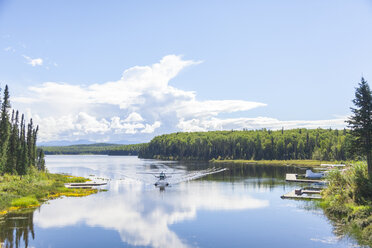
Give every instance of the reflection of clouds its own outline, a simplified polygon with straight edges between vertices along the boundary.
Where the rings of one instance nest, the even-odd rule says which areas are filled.
[[[232,189],[224,187],[215,182],[196,182],[184,183],[177,186],[177,190],[171,189],[160,194],[157,190],[144,190],[143,184],[114,180],[109,185],[116,190],[81,198],[68,198],[53,200],[47,205],[43,205],[40,212],[35,214],[35,223],[43,228],[71,226],[81,222],[93,227],[97,226],[118,231],[123,242],[133,245],[160,247],[185,247],[189,246],[177,236],[178,235],[168,228],[172,224],[195,218],[198,210],[240,210],[264,207],[268,206],[268,201],[255,199],[242,192],[236,192]]]

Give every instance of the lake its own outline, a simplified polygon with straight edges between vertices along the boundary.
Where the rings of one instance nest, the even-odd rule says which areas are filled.
[[[255,166],[225,165],[230,169],[220,173],[206,176],[195,180],[185,181],[185,175],[195,174],[212,166],[206,163],[189,163],[139,159],[133,156],[65,155],[52,155],[45,157],[48,171],[55,173],[65,173],[107,181],[107,185],[100,188],[109,190],[81,198],[62,198],[48,201],[33,212],[8,214],[0,220],[0,240],[5,242],[5,246],[14,247],[98,247],[318,247],[356,247],[355,241],[346,237],[339,237],[334,234],[332,224],[312,202],[305,201],[283,200],[279,196],[303,185],[285,182],[285,173],[304,173],[304,170],[283,166]],[[160,172],[175,173],[170,180],[171,186],[161,190],[153,185],[156,179],[153,175],[143,173]]]

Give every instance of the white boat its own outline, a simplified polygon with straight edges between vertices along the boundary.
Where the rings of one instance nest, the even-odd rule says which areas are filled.
[[[313,172],[313,171],[309,169],[307,170],[306,171],[305,177],[308,178],[321,178],[325,176],[325,173],[323,172]]]

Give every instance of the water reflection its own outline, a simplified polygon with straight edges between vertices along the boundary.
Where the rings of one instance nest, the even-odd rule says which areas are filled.
[[[277,245],[289,232],[293,234],[288,242],[284,242],[289,248],[294,238],[303,247],[314,247],[314,241],[333,236],[330,227],[322,217],[314,218],[309,211],[298,211],[297,202],[291,202],[292,206],[287,206],[288,202],[281,200],[280,195],[296,186],[285,184],[285,173],[303,173],[303,171],[289,166],[270,166],[264,165],[254,166],[225,165],[229,170],[200,179],[173,185],[164,191],[160,191],[152,185],[155,179],[152,175],[138,175],[139,171],[177,170],[186,174],[191,171],[209,168],[214,165],[190,163],[178,163],[150,160],[141,160],[135,157],[79,156],[47,156],[48,169],[52,172],[63,172],[81,176],[108,179],[108,191],[81,198],[60,198],[43,205],[35,213],[19,214],[11,214],[0,220],[1,241],[5,242],[5,247],[22,247],[27,245],[37,247],[81,247],[90,239],[89,247],[132,247],[136,246],[165,247],[176,247],[207,246],[216,247],[247,246],[248,242],[253,246],[270,247]],[[309,238],[304,240],[304,233],[297,227],[300,220],[304,226],[309,225],[312,229],[307,230]],[[118,237],[108,236],[103,233],[115,233]],[[212,231],[205,233],[203,226]],[[270,233],[270,239],[266,238],[266,233]],[[334,247],[340,247],[340,243],[336,243]],[[204,231],[205,238],[199,234]],[[76,234],[73,238],[66,238]]]
[[[15,248],[22,247],[28,247],[30,236],[33,240],[35,236],[34,230],[33,217],[34,213],[32,212],[20,213],[9,213],[6,217],[0,218],[0,240],[3,244],[3,247],[10,248],[17,247]]]
[[[265,207],[269,204],[267,200],[256,199],[248,195],[234,194],[221,188],[218,183],[208,182],[200,184],[190,183],[180,185],[176,190],[168,190],[163,193],[155,192],[151,190],[143,191],[142,184],[129,184],[119,181],[112,181],[110,187],[114,191],[84,198],[64,199],[54,201],[41,207],[41,211],[35,215],[35,223],[42,228],[46,228],[72,226],[82,222],[93,227],[101,227],[118,231],[123,242],[133,245],[160,247],[185,247],[189,245],[182,240],[169,228],[173,224],[196,218],[198,210],[239,210]]]

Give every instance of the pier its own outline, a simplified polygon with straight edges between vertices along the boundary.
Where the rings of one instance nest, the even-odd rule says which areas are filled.
[[[322,180],[310,179],[303,178],[299,179],[297,178],[297,174],[286,174],[286,181],[291,182],[308,183],[323,183],[326,181]]]
[[[100,186],[108,184],[106,183],[100,183],[92,182],[89,182],[85,183],[69,183],[65,184],[65,187],[68,188],[76,188],[85,189],[89,189],[95,186]]]
[[[320,194],[319,196],[321,190],[313,189],[308,190],[304,189],[296,189],[292,191],[281,196],[282,199],[320,199],[322,198]]]

